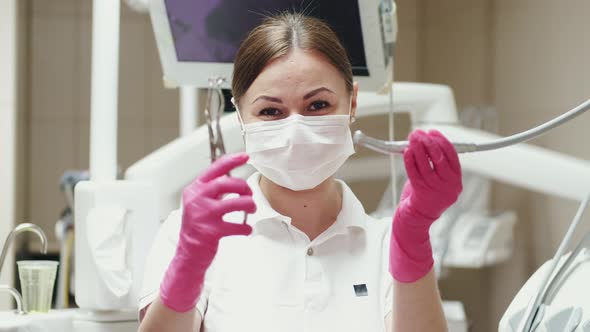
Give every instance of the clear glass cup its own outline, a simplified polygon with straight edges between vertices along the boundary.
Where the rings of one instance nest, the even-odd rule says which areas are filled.
[[[57,261],[29,260],[31,261],[17,261],[19,275],[22,293],[24,311],[30,313],[45,313],[49,311],[51,307],[54,286],[56,278],[56,274],[58,263]]]

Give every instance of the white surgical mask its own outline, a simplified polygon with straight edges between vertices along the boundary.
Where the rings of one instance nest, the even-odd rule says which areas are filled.
[[[350,115],[303,116],[298,114],[294,114],[284,119],[271,121],[263,121],[245,124],[241,120],[245,142],[246,150],[250,157],[249,162],[264,176],[273,182],[283,187],[296,191],[311,189],[317,186],[335,173],[354,151],[353,143],[349,126],[350,120]]]

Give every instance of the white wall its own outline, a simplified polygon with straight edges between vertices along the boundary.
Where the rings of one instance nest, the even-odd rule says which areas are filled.
[[[16,74],[17,65],[16,60],[17,47],[16,38],[17,14],[17,0],[2,0],[0,4],[0,44],[2,48],[0,55],[0,189],[0,245],[4,245],[4,240],[12,228],[15,217],[15,204],[16,152],[15,154],[17,119]],[[0,284],[7,284],[12,285],[13,265],[12,255],[10,253],[4,263],[0,279]],[[0,310],[9,309],[12,303],[8,294],[2,293],[0,297]]]
[[[555,1],[547,0],[494,0],[492,32],[493,40],[493,103],[499,111],[501,134],[505,135],[526,129],[561,114],[590,97],[590,21],[587,16],[590,11],[590,2],[586,0]],[[528,276],[553,255],[576,211],[578,203],[570,200],[528,192],[521,189],[498,186],[495,191],[495,206],[501,208],[513,207],[519,210],[520,217],[515,236],[518,251],[509,262],[490,270],[490,321],[497,321],[514,295]],[[533,141],[533,144],[586,160],[590,160],[590,149],[587,144],[590,140],[590,114],[585,114]],[[586,217],[576,233],[575,242],[590,228],[590,218]]]
[[[26,61],[28,82],[27,99],[29,104],[26,123],[29,127],[26,157],[30,163],[25,172],[25,186],[28,193],[24,199],[28,221],[40,225],[47,234],[50,252],[57,252],[58,244],[53,230],[56,221],[66,204],[63,193],[58,188],[59,179],[66,169],[87,169],[89,162],[90,83],[92,13],[92,0],[29,0],[28,21],[28,54]],[[149,16],[132,11],[124,4],[121,11],[118,130],[118,163],[123,170],[150,152],[177,137],[179,132],[178,91],[174,89],[164,89],[162,82],[162,71]],[[38,251],[38,241],[31,241],[30,250]]]

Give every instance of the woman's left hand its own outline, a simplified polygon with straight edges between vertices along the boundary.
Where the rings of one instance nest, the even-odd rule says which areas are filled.
[[[432,223],[449,207],[456,201],[462,190],[462,180],[461,169],[457,153],[452,144],[439,132],[435,130],[431,130],[427,133],[421,130],[415,130],[409,137],[409,146],[404,153],[404,161],[409,180],[404,187],[398,207],[394,216],[394,221],[392,230],[390,256],[390,271],[395,279],[401,282],[414,282],[428,273],[433,266],[432,250],[429,237],[429,229]]]

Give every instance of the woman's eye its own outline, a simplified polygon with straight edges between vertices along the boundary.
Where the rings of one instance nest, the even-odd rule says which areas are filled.
[[[327,102],[323,101],[316,101],[312,103],[311,103],[309,108],[311,112],[312,111],[318,111],[326,108],[331,105]]]
[[[260,116],[265,116],[269,117],[276,116],[280,115],[281,113],[278,109],[274,108],[266,108],[262,110],[259,113]]]

